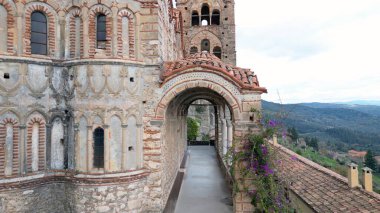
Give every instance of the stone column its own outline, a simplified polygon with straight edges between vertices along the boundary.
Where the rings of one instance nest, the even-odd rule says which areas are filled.
[[[57,36],[56,40],[57,44],[57,50],[56,57],[60,58],[64,56],[65,48],[65,41],[69,41],[69,37],[65,39],[65,27],[66,23],[65,18],[65,12],[61,11],[60,11],[58,15],[59,15],[59,24],[57,27]]]
[[[227,145],[228,147],[227,140],[227,126],[226,119],[222,119],[222,138],[223,150],[223,154],[224,156],[227,152]]]
[[[50,124],[46,124],[46,164],[45,166],[46,170],[51,169],[51,131],[52,125]]]
[[[228,149],[230,147],[232,147],[233,139],[233,127],[232,122],[233,121],[229,120],[225,123],[227,123],[227,145]]]
[[[23,42],[24,36],[24,28],[23,23],[25,23],[23,20],[24,9],[25,5],[23,3],[19,2],[17,3],[16,4],[17,10],[16,15],[14,18],[16,22],[15,25],[15,29],[14,36],[13,34],[16,43],[15,48],[17,55],[22,55],[24,50],[24,40]]]
[[[80,155],[80,150],[81,148],[78,143],[79,143],[79,126],[80,125],[76,124],[74,126],[74,144],[75,156],[73,164],[74,170],[78,170],[82,171],[86,168],[79,168],[79,162],[86,159],[82,159]]]
[[[93,146],[94,146],[93,142],[93,138],[92,131],[93,127],[91,126],[87,126],[87,152],[86,171],[89,172],[92,170],[93,160]]]
[[[128,125],[122,125],[122,165],[121,163],[122,167],[122,170],[125,171],[127,170],[127,162],[126,164],[127,158],[127,129]]]
[[[114,4],[111,9],[112,11],[112,56],[116,56],[117,54],[117,29],[118,31],[117,22],[117,15],[118,9],[116,5],[117,4]]]
[[[26,174],[27,172],[27,166],[26,149],[27,136],[26,131],[26,125],[20,125],[19,128],[19,138],[20,143],[19,148],[19,153],[20,159],[19,157],[20,169],[20,174]]]
[[[137,127],[137,131],[136,146],[135,148],[137,153],[136,152],[137,158],[137,168],[142,168],[143,166],[143,144],[142,137],[143,139],[142,132],[142,124],[137,124],[136,127]]]
[[[110,132],[109,125],[103,125],[104,133],[104,171],[106,172],[110,171],[110,152],[109,135]]]

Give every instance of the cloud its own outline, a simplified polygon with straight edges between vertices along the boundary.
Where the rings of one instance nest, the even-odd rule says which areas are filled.
[[[361,1],[351,0],[328,0],[310,1],[298,0],[278,1],[272,0],[258,1],[236,0],[237,47],[238,66],[253,68],[258,75],[261,85],[268,88],[269,94],[263,96],[264,99],[274,101],[278,99],[277,90],[284,102],[303,102],[318,101],[322,102],[343,101],[362,99],[380,100],[380,1],[365,0]]]

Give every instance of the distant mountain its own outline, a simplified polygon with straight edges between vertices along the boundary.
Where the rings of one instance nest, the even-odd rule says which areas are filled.
[[[344,144],[348,150],[348,148],[353,148],[365,150],[371,149],[380,154],[380,106],[356,105],[329,103],[312,103],[290,104],[279,104],[263,101],[263,110],[265,115],[278,120],[279,114],[283,115],[281,119],[287,127],[295,127],[302,136],[308,136],[317,137],[321,140],[328,141],[339,145]]]
[[[337,102],[336,104],[354,105],[371,105],[380,106],[380,101],[372,100],[355,100],[357,101],[341,102]]]
[[[380,116],[380,105],[374,105],[376,104],[371,105],[353,104],[353,102],[349,104],[349,102],[345,103],[322,103],[315,102],[311,103],[299,103],[302,105],[314,108],[338,108],[351,109],[366,113],[371,114],[376,116]],[[372,101],[372,103],[375,103],[377,101]]]

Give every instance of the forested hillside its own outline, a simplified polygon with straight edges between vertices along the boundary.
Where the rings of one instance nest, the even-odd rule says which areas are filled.
[[[365,150],[372,149],[378,156],[380,153],[380,106],[355,105],[337,104],[312,103],[302,104],[279,104],[263,101],[263,107],[264,115],[282,121],[286,127],[294,127],[303,136],[316,137],[320,140],[329,143],[333,147],[341,151],[347,151],[348,149]]]

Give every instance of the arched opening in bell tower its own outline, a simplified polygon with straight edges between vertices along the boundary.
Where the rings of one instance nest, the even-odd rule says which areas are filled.
[[[202,26],[206,26],[210,24],[210,9],[208,4],[204,3],[202,6],[201,11],[201,20]]]
[[[191,21],[193,27],[194,26],[199,26],[199,21],[200,23],[199,18],[199,16],[198,11],[193,11],[192,14],[192,23]]]
[[[213,10],[212,15],[211,21],[211,25],[220,25],[220,14],[219,10],[215,10],[217,9]]]

